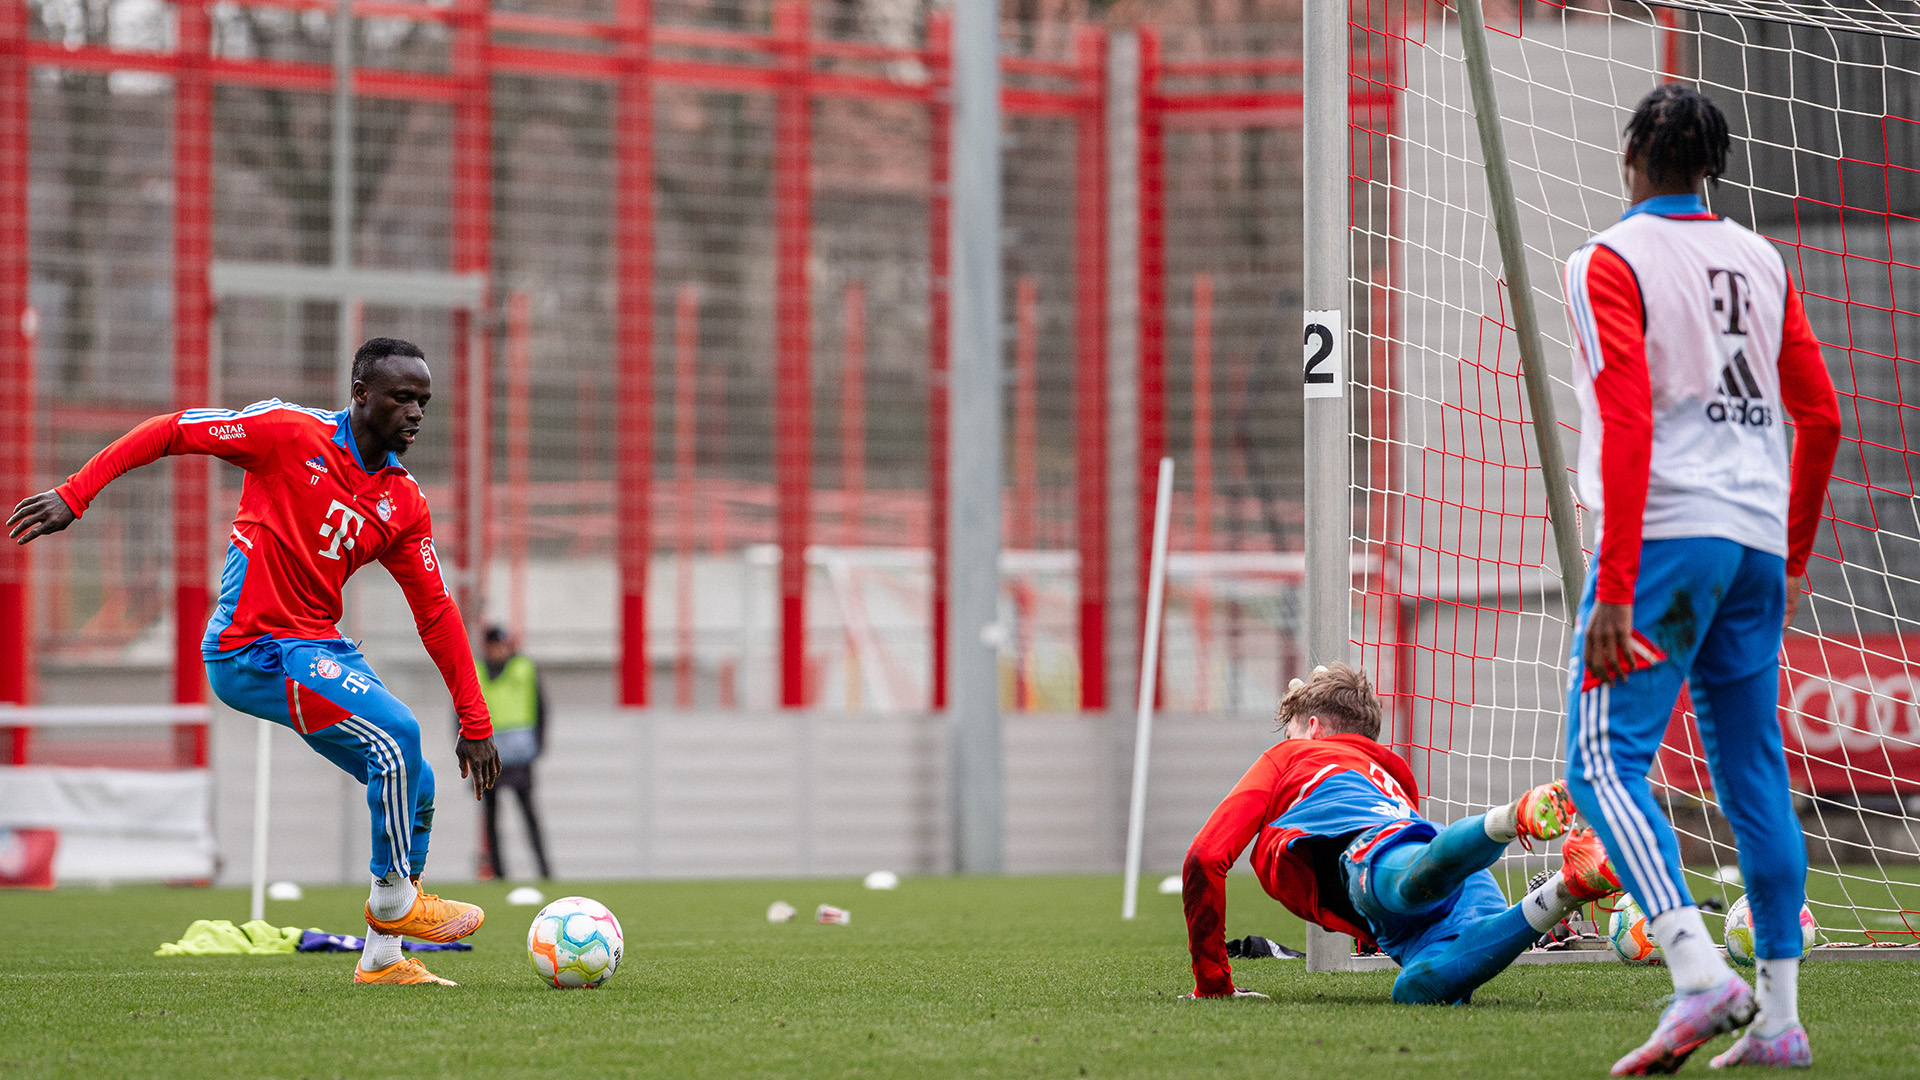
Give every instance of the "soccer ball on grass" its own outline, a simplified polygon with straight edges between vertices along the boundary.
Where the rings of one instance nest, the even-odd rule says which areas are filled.
[[[1724,930],[1724,941],[1729,958],[1737,965],[1749,967],[1754,965],[1754,933],[1751,911],[1746,894],[1734,901],[1727,913]],[[1800,914],[1803,951],[1813,948],[1817,937],[1817,924],[1809,907],[1803,904]]]
[[[1622,905],[1611,913],[1608,925],[1608,941],[1615,954],[1624,962],[1631,964],[1662,966],[1664,960],[1657,944],[1651,936],[1650,921],[1630,896],[1621,896]]]
[[[532,968],[538,978],[556,988],[593,988],[601,985],[614,975],[623,953],[623,933],[617,918],[601,903],[584,897],[565,897],[545,906],[534,918],[528,933],[527,946]]]

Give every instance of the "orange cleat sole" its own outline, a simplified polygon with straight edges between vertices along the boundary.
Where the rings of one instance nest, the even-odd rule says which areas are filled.
[[[449,986],[458,986],[456,982],[433,975],[415,958],[405,958],[400,961],[370,973],[355,965],[353,983],[363,985],[414,985],[433,984]]]

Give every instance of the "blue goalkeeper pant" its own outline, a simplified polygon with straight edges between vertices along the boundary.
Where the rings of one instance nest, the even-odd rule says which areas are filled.
[[[1502,856],[1508,844],[1486,837],[1483,815],[1474,815],[1439,830],[1421,820],[1406,828],[1385,849],[1369,849],[1372,830],[1356,839],[1342,863],[1351,900],[1373,929],[1378,943],[1403,968],[1392,989],[1395,1002],[1420,1004],[1465,1003],[1476,988],[1499,973],[1539,938],[1518,904],[1509,905],[1488,868]]]
[[[1756,954],[1765,960],[1800,957],[1803,939],[1798,918],[1804,900],[1807,862],[1803,832],[1792,805],[1778,713],[1779,663],[1785,600],[1784,560],[1726,539],[1693,538],[1644,541],[1633,609],[1634,630],[1665,653],[1665,658],[1613,684],[1585,685],[1584,640],[1594,601],[1595,577],[1590,574],[1580,610],[1570,669],[1567,783],[1574,800],[1600,836],[1619,875],[1649,918],[1694,903],[1682,874],[1677,838],[1653,795],[1648,776],[1667,729],[1682,681],[1687,682],[1718,805],[1731,824],[1753,915]]]
[[[387,690],[365,659],[348,641],[281,641],[265,639],[231,655],[206,657],[207,674],[216,696],[235,709],[294,729],[307,744],[366,786],[372,837],[371,873],[378,878],[395,871],[417,877],[426,860],[434,811],[434,774],[422,754],[419,724],[411,711]]]

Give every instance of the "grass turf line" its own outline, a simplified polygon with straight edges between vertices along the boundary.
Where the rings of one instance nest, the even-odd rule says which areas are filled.
[[[1467,1007],[1405,1007],[1387,1001],[1393,974],[1308,975],[1299,961],[1240,962],[1237,979],[1275,1001],[1177,1001],[1191,986],[1178,896],[1146,895],[1134,924],[1119,921],[1116,876],[1026,878],[908,878],[896,893],[865,892],[853,880],[587,884],[547,888],[549,898],[573,890],[608,903],[628,934],[622,970],[599,991],[552,991],[533,978],[522,945],[532,909],[505,906],[505,885],[449,886],[447,895],[484,903],[490,916],[469,954],[418,954],[461,987],[353,987],[350,955],[163,959],[150,954],[196,918],[245,917],[246,892],[148,887],[0,895],[0,1076],[500,1077],[582,1075],[685,1077],[1305,1077],[1363,1070],[1372,1077],[1604,1076],[1610,1063],[1649,1032],[1669,986],[1664,971],[1607,964],[1517,968],[1497,977]],[[1802,1003],[1821,1075],[1910,1077],[1920,1048],[1920,965],[1820,962],[1805,969]],[[269,922],[353,932],[364,890],[328,887],[268,908]],[[1243,875],[1230,879],[1229,927],[1300,944],[1302,928]],[[805,919],[823,901],[852,909],[852,926],[767,925],[763,910],[775,898],[795,903]]]

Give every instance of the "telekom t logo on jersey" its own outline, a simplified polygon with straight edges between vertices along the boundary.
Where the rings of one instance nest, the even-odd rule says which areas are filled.
[[[365,518],[338,500],[333,500],[325,515],[325,519],[319,527],[319,535],[323,538],[332,538],[330,547],[316,552],[323,557],[338,560],[342,558],[341,549],[351,550],[355,544],[355,538],[365,524]],[[332,520],[337,513],[340,520],[336,525]]]
[[[1708,268],[1710,292],[1712,296],[1712,310],[1723,319],[1722,334],[1745,337],[1747,332],[1745,322],[1751,303],[1746,276],[1738,271],[1720,268]]]

